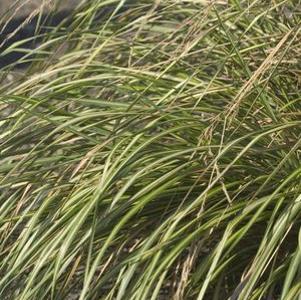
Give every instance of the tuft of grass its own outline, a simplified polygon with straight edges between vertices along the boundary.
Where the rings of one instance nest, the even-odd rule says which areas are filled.
[[[15,62],[1,69],[0,111],[0,299],[28,300],[37,299],[136,299],[208,299],[217,300],[273,299],[290,300],[301,299],[301,237],[300,233],[301,199],[301,69],[301,4],[298,0],[268,1],[149,1],[91,0],[85,2],[58,27],[45,29],[45,24],[39,22],[40,42],[34,49],[25,49],[22,41],[11,44],[2,55],[17,51],[25,54]],[[17,66],[29,62],[31,66],[20,71]]]

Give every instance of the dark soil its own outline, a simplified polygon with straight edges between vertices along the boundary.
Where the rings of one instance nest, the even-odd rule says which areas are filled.
[[[50,30],[54,27],[61,23],[62,21],[67,19],[70,15],[70,11],[61,11],[51,15],[47,14],[43,15],[40,21],[42,25],[37,28],[38,20],[38,16],[34,17],[28,22],[26,17],[21,17],[12,19],[5,27],[4,25],[1,32],[0,30],[0,69],[15,62],[27,54],[21,49],[33,49],[43,38],[43,34]],[[20,41],[24,41],[15,51],[11,51],[6,55],[4,51],[15,43]],[[22,67],[26,66],[26,64],[18,65],[18,67]]]

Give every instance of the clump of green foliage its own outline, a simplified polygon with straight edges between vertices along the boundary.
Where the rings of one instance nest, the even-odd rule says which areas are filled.
[[[17,62],[33,61],[24,74],[2,84],[0,91],[0,235],[0,298],[17,300],[48,299],[101,299],[214,299],[275,299],[296,300],[301,292],[301,163],[301,10],[300,1],[261,1],[257,0],[203,1],[106,1],[90,0],[74,12],[70,21],[42,35],[44,40],[35,50],[22,50],[22,44],[15,44],[5,51],[28,51],[27,55]],[[19,71],[11,65],[1,70],[2,75],[14,76]]]

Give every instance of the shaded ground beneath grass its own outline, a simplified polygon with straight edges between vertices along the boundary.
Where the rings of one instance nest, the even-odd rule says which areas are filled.
[[[9,10],[11,8],[15,8],[12,10],[12,14],[13,12],[15,18],[27,16],[31,14],[35,9],[40,9],[44,2],[44,10],[46,11],[50,9],[53,9],[56,5],[59,10],[70,10],[72,9],[82,1],[80,0],[66,0],[62,1],[52,0],[45,1],[41,0],[31,0],[27,1],[23,0],[22,1],[18,0],[0,0],[0,15],[6,14]]]

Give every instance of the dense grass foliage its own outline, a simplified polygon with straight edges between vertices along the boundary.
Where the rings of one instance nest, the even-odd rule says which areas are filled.
[[[23,51],[26,55],[12,65],[1,69],[2,78],[15,76],[13,80],[4,80],[0,90],[0,222],[0,299],[50,299],[63,300],[75,295],[75,299],[152,299],[239,299],[278,299],[293,300],[301,298],[301,163],[301,1],[207,1],[105,1],[91,0],[74,12],[71,23],[41,34],[44,41],[34,50],[23,49],[21,42],[13,44],[5,51]],[[31,60],[31,66],[21,76],[15,65]]]

